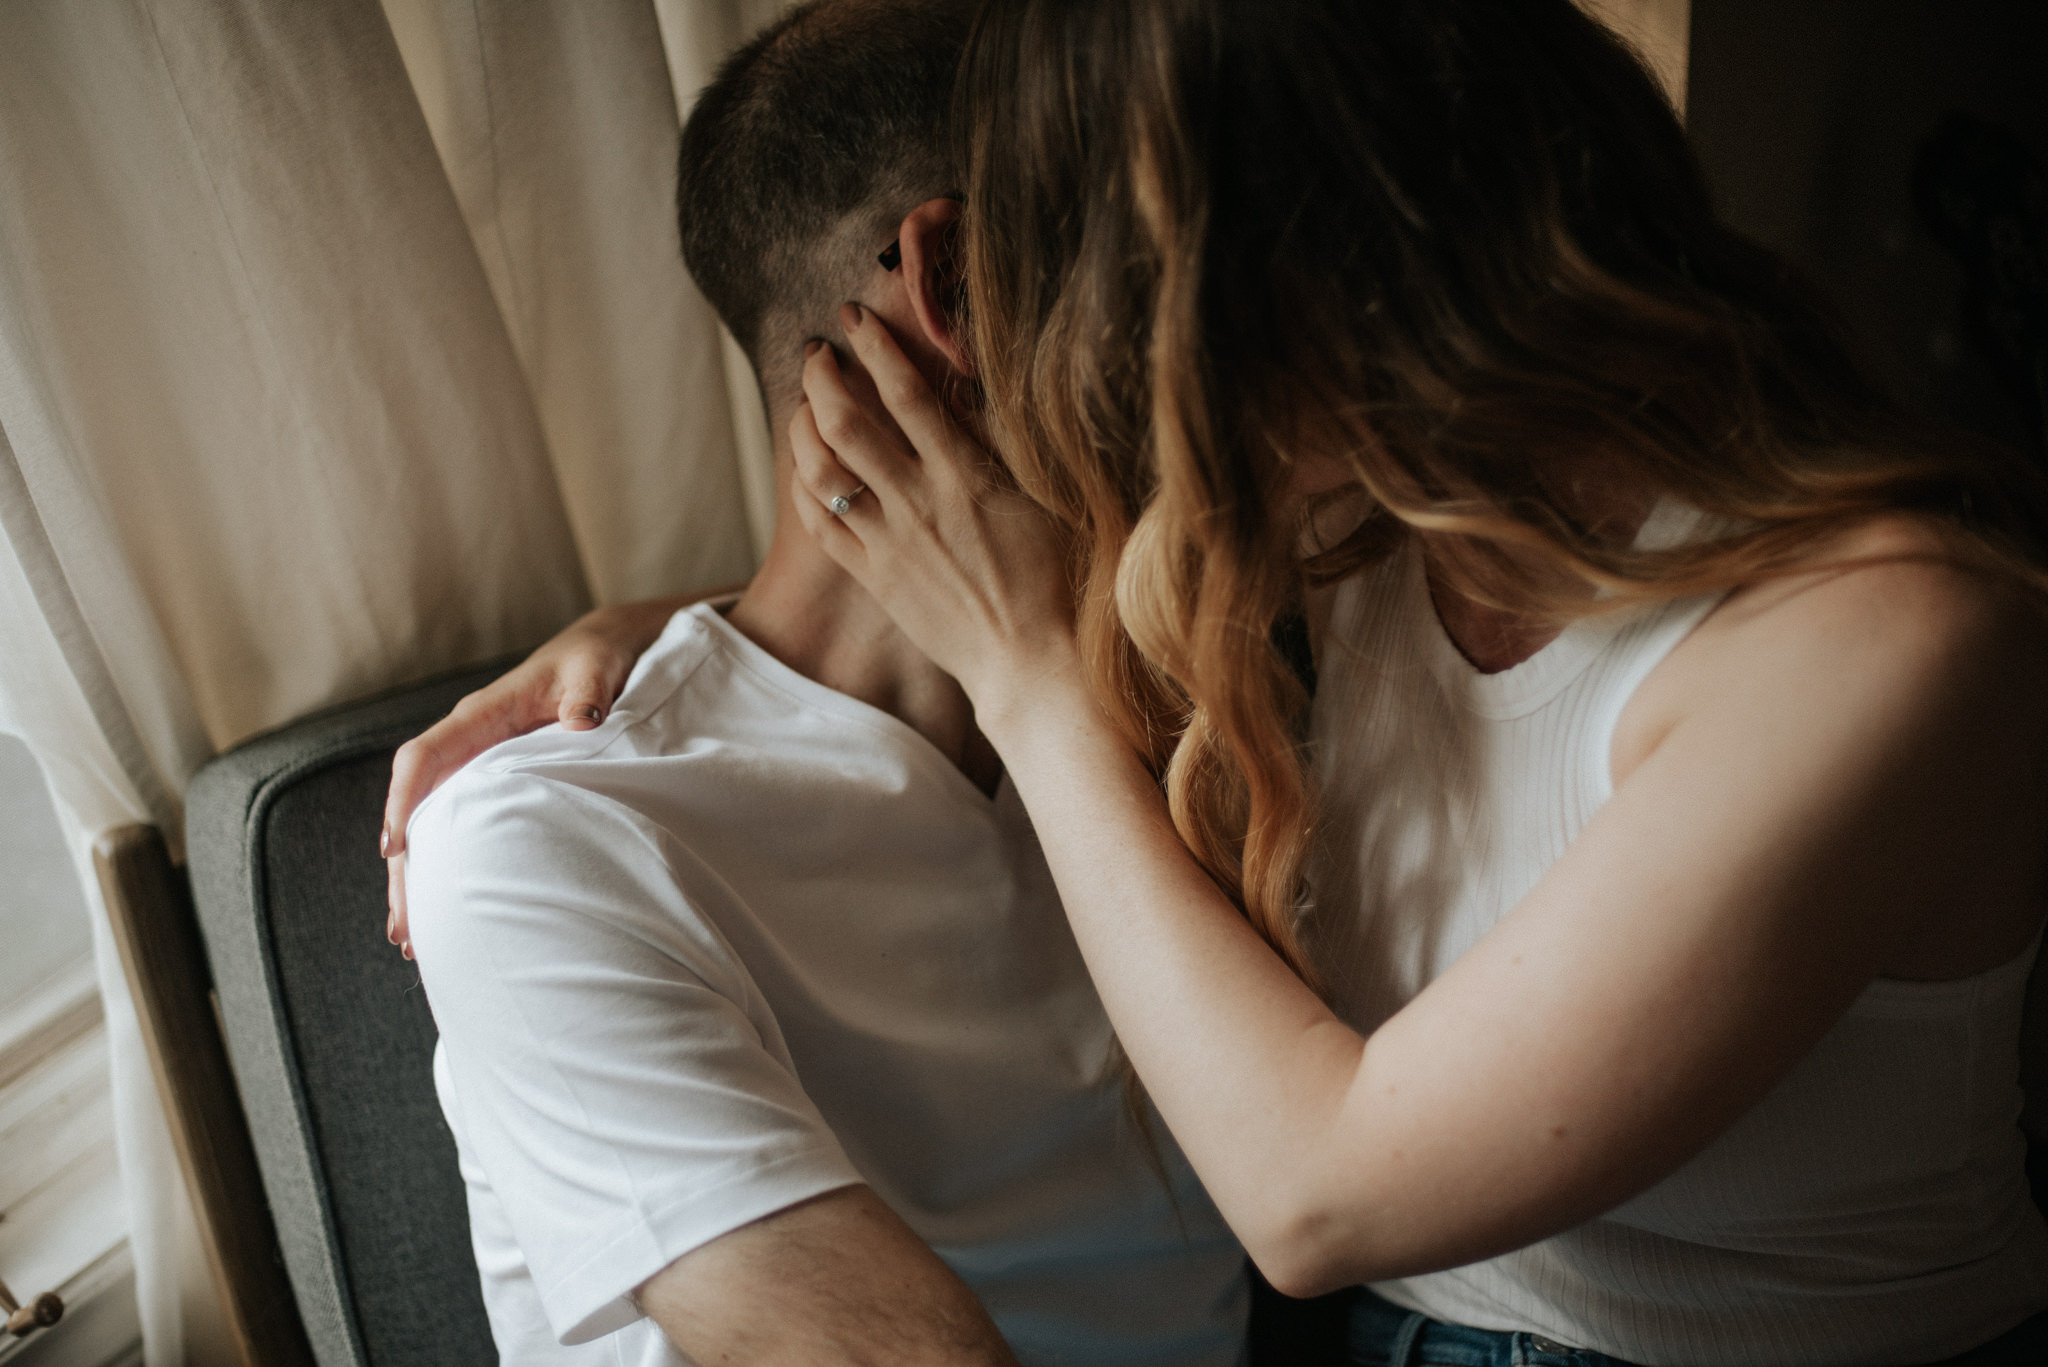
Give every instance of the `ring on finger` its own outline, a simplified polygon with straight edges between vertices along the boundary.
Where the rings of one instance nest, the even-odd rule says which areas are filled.
[[[826,507],[835,516],[844,516],[851,508],[853,499],[866,490],[867,486],[863,482],[846,493],[837,495],[826,501]]]

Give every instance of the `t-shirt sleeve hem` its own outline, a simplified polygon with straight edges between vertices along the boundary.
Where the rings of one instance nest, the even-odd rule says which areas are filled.
[[[803,1147],[712,1188],[695,1190],[642,1212],[628,1224],[606,1237],[552,1286],[539,1289],[548,1317],[564,1346],[574,1346],[611,1333],[643,1317],[631,1292],[677,1259],[738,1228],[796,1204],[864,1180],[834,1143]]]

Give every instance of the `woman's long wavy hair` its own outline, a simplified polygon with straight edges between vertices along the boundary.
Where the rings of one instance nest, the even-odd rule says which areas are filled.
[[[1354,571],[1414,535],[1428,538],[1433,574],[1450,589],[1541,622],[1755,581],[1804,566],[1838,533],[1888,511],[1925,515],[1963,558],[2029,576],[2045,504],[2030,477],[2000,457],[1924,430],[1867,386],[1787,266],[1718,222],[1676,116],[1635,54],[1565,0],[988,0],[963,63],[955,113],[968,194],[963,243],[968,340],[984,385],[991,441],[1024,489],[1073,529],[1078,628],[1102,701],[1163,780],[1179,834],[1270,943],[1313,983],[1296,927],[1314,807],[1302,751],[1303,688],[1275,642],[1312,581]],[[1718,539],[1656,552],[1636,549],[1583,486],[1675,497],[1740,529]],[[1334,545],[1304,551],[1300,479],[1335,464],[1363,519]]]

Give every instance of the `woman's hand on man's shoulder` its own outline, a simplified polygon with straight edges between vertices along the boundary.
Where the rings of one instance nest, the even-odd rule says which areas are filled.
[[[444,781],[476,757],[501,742],[557,722],[569,730],[589,730],[604,722],[640,655],[655,641],[672,615],[705,594],[606,606],[587,613],[493,683],[463,698],[446,717],[399,748],[395,756],[380,840],[388,875],[387,937],[410,957],[404,878],[405,831],[413,812]]]

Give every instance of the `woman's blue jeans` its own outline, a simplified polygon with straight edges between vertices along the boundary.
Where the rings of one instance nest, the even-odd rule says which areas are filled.
[[[1361,1288],[1350,1293],[1345,1364],[1349,1367],[1635,1367],[1623,1361],[1595,1351],[1569,1348],[1530,1333],[1489,1331],[1444,1324],[1410,1313]],[[2003,1336],[1938,1367],[2041,1367],[2048,1362],[2048,1313],[2037,1315]]]
[[[1440,1323],[1402,1309],[1362,1288],[1355,1291],[1349,1320],[1347,1345],[1351,1367],[1502,1367],[1634,1367],[1602,1353],[1567,1347],[1530,1333],[1490,1331]]]

